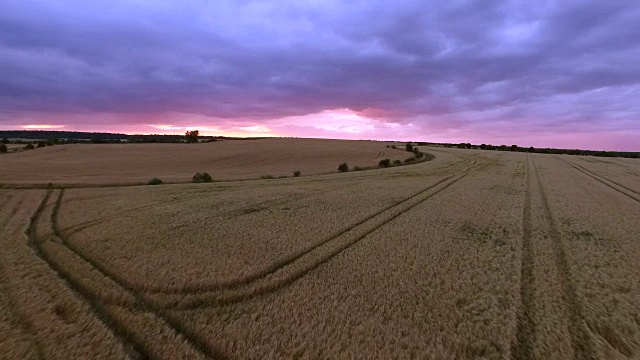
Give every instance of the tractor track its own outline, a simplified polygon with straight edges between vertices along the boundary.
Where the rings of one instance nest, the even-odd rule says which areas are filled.
[[[129,288],[150,293],[171,294],[200,293],[223,290],[245,285],[265,277],[290,264],[303,256],[341,236],[358,226],[393,208],[398,206],[416,197],[421,195],[434,187],[454,176],[455,174],[447,177],[439,181],[400,201],[386,207],[370,215],[354,224],[352,224],[320,241],[296,253],[278,261],[271,266],[259,272],[229,281],[225,281],[213,283],[197,284],[189,284],[177,287],[156,286],[150,285],[138,286],[130,282],[126,282]],[[68,237],[74,234],[85,229],[87,227],[76,228],[72,229],[70,233],[66,231],[72,228],[67,228],[60,231],[58,223],[57,216],[62,202],[57,202],[54,211],[53,225],[55,234],[65,242],[68,247],[71,243]],[[280,203],[285,204],[305,198],[307,196],[294,196],[290,198],[271,200],[265,203]],[[345,187],[338,187],[312,194],[311,198],[337,190],[343,190]],[[472,167],[477,163],[477,159],[465,158],[464,166]],[[85,258],[93,263],[100,263],[84,254]],[[101,263],[99,268],[106,268]],[[355,183],[346,187],[357,185],[357,183]],[[462,172],[468,171],[466,167]]]
[[[372,216],[370,220],[385,212],[401,205],[402,209],[397,210],[372,228],[367,229],[354,240],[349,241],[321,257],[303,267],[302,271],[277,277],[279,270],[287,268],[291,263],[297,263],[295,259],[268,274],[259,278],[268,282],[250,290],[250,294],[236,292],[235,296],[218,299],[223,301],[209,301],[211,299],[200,299],[186,308],[201,307],[201,300],[205,301],[208,306],[237,302],[252,297],[273,292],[295,281],[328,261],[379,228],[457,182],[471,172],[482,168],[491,163],[491,159],[479,166],[474,158],[470,165],[459,173],[448,177],[397,204]],[[224,359],[227,357],[219,351],[210,347],[207,340],[196,332],[191,326],[177,316],[171,309],[179,308],[168,306],[146,296],[140,289],[136,289],[127,279],[92,259],[61,235],[57,222],[58,211],[62,203],[64,193],[64,189],[59,191],[51,216],[51,227],[54,235],[66,248],[107,278],[110,279],[136,298],[136,306],[150,312],[162,320],[177,334],[181,335],[189,344],[207,357]],[[47,257],[38,242],[36,227],[52,193],[51,189],[46,195],[30,221],[28,231],[29,241],[37,255],[42,259],[63,279],[69,284],[71,289],[80,294],[95,312],[96,316],[105,322],[121,342],[134,350],[137,356],[143,358],[152,358],[146,346],[142,341],[136,340],[136,336],[126,328],[126,324],[117,325],[109,314],[104,304],[100,304],[93,292],[74,279],[73,275]],[[368,221],[364,220],[343,232],[347,233]],[[424,194],[439,185],[443,185],[430,194]],[[416,199],[415,203],[406,204]]]
[[[129,349],[129,354],[131,358],[136,358],[151,359],[149,352],[143,345],[132,341],[132,335],[122,326],[116,322],[114,318],[110,316],[105,306],[94,296],[92,291],[74,279],[70,273],[60,266],[55,263],[41,247],[37,232],[37,225],[46,207],[48,201],[52,194],[52,190],[48,190],[30,220],[26,233],[29,245],[33,250],[36,256],[40,259],[61,279],[65,282],[72,291],[80,296],[91,310],[94,316],[104,323],[115,336],[125,349]]]
[[[278,261],[274,265],[256,273],[231,281],[198,285],[189,285],[178,287],[169,288],[160,286],[155,288],[146,288],[147,292],[169,294],[174,293],[179,294],[204,292],[222,290],[244,285],[255,281],[265,277],[290,264],[320,247],[332,241],[356,227],[395,207],[420,195],[454,176],[452,175],[442,179],[417,193],[394,204],[388,206],[347,227],[312,245],[296,253]]]
[[[448,176],[405,198],[371,214],[360,220],[355,223],[349,225],[333,234],[310,246],[287,257],[276,262],[271,266],[260,271],[246,276],[228,281],[204,284],[189,284],[177,287],[155,286],[157,287],[145,287],[144,290],[150,293],[167,294],[193,294],[231,289],[237,287],[245,286],[264,278],[272,274],[286,266],[290,265],[304,256],[323,246],[328,244],[356,228],[392,209],[408,202],[416,198],[455,176],[455,174]],[[470,164],[470,168],[478,162],[474,159],[471,159],[465,165]],[[469,170],[465,168],[462,173]]]
[[[6,227],[19,210],[23,202],[23,198],[20,198],[17,204],[13,206],[12,210],[9,213],[4,219],[0,225],[0,229],[2,229]],[[13,200],[13,196],[10,194],[8,194],[5,199],[3,199],[4,204],[8,204]]]
[[[549,229],[549,234],[553,242],[554,248],[555,264],[559,272],[561,284],[563,291],[562,297],[566,305],[572,346],[574,351],[574,358],[577,360],[588,360],[595,359],[595,351],[583,312],[582,305],[577,295],[577,291],[571,271],[565,248],[562,242],[562,235],[553,216],[545,190],[540,175],[535,166],[535,162],[532,162],[532,172],[535,176],[534,178],[537,183],[537,189],[541,198],[544,217]]]
[[[563,159],[557,156],[553,155],[554,159],[561,161],[587,176],[592,178],[597,181],[622,194],[636,201],[636,202],[640,202],[640,193],[626,186],[620,184],[603,176],[596,174],[580,165],[578,165]]]
[[[132,213],[149,208],[154,208],[159,206],[174,205],[202,198],[202,194],[195,196],[191,196],[183,198],[157,202],[134,207],[122,211],[116,214],[110,215],[92,220],[83,222],[61,229],[60,233],[68,237],[85,230],[94,226],[100,225],[119,218],[124,214]],[[330,192],[342,190],[359,185],[355,182],[345,186],[336,186],[315,192],[310,195],[294,195],[286,196],[253,204],[254,207],[262,208],[266,206],[275,205],[284,205],[307,198],[314,198]],[[237,216],[242,216],[242,213]]]
[[[345,230],[342,234],[329,240],[325,248],[321,245],[293,260],[279,267],[267,275],[249,283],[243,284],[231,289],[216,292],[208,291],[195,292],[189,295],[184,293],[174,296],[174,300],[165,301],[165,307],[172,308],[187,309],[227,305],[247,300],[262,295],[268,294],[285,287],[306,275],[313,270],[328,262],[333,258],[362,240],[370,234],[459,181],[471,172],[482,168],[491,162],[489,162],[476,166],[472,166],[458,174],[449,176],[435,184],[391,207],[377,213]],[[349,235],[349,233],[355,233],[352,238],[338,239],[343,235]]]
[[[532,235],[531,190],[531,171],[530,158],[528,154],[525,155],[525,192],[523,212],[523,228],[520,295],[522,304],[518,316],[514,349],[511,358],[515,360],[529,360],[533,359],[533,351],[535,343],[535,323],[534,318],[535,308],[534,297],[535,299],[534,276],[533,268],[534,266],[534,256],[531,243]]]
[[[126,349],[133,349],[133,358],[153,359],[157,358],[149,347],[132,330],[128,329],[127,324],[118,320],[110,314],[107,308],[108,303],[103,303],[93,290],[77,279],[78,274],[73,274],[55,261],[50,256],[42,247],[39,241],[36,229],[38,223],[52,193],[51,189],[46,194],[43,200],[31,219],[27,232],[29,243],[38,257],[42,259],[61,279],[65,280],[71,290],[81,295],[89,307],[93,310],[96,317],[105,323]],[[195,349],[208,358],[217,359],[227,359],[224,355],[216,349],[211,348],[204,339],[186,328],[181,322],[147,301],[120,276],[94,262],[77,249],[66,242],[64,238],[59,238],[59,230],[56,224],[57,211],[62,201],[64,189],[59,191],[51,218],[51,225],[54,237],[59,239],[61,244],[101,274],[118,285],[126,292],[132,295],[137,300],[133,308],[148,311],[163,321],[169,328],[182,337]]]
[[[42,345],[39,340],[33,327],[31,322],[27,321],[23,312],[19,310],[20,308],[12,296],[10,286],[6,282],[6,276],[3,262],[0,258],[0,292],[4,293],[7,303],[12,310],[14,316],[10,319],[14,326],[23,328],[29,335],[29,339],[35,351],[37,359],[45,359]],[[24,199],[20,198],[17,203],[13,207],[11,211],[0,226],[0,235],[6,229],[23,204]],[[14,199],[10,195],[3,200],[7,204]]]

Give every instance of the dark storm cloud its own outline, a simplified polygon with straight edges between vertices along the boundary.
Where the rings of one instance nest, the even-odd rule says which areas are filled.
[[[327,109],[346,108],[355,110],[376,109],[386,114],[387,122],[427,124],[434,127],[484,126],[502,121],[542,128],[550,121],[569,132],[580,122],[639,131],[637,92],[640,80],[640,5],[633,1],[586,2],[582,1],[454,1],[450,2],[422,1],[314,1],[308,2],[268,1],[160,1],[110,2],[46,1],[29,2],[9,0],[0,3],[0,108],[5,113],[35,112],[56,113],[113,113],[159,115],[178,112],[236,119],[269,119],[320,112]]]

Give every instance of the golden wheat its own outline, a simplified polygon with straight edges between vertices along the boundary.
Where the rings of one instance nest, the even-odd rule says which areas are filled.
[[[37,190],[0,190],[0,233],[4,251],[0,252],[0,350],[10,358],[168,358],[316,359],[320,358],[531,359],[556,358],[603,359],[638,358],[640,352],[640,271],[636,263],[640,252],[640,201],[636,199],[640,161],[440,148],[421,149],[436,155],[433,161],[408,166],[338,174],[335,148],[347,155],[351,145],[388,152],[382,143],[274,139],[256,159],[291,157],[298,145],[302,152],[325,150],[327,174],[297,178],[135,187],[84,188]],[[280,164],[269,162],[247,169],[243,158],[224,170],[232,178],[266,174],[279,175]],[[68,174],[85,183],[135,180],[132,169],[92,180],[90,170],[67,168]],[[157,162],[146,167],[144,154],[134,162],[145,178],[162,167]],[[223,143],[193,145],[211,149]],[[305,176],[316,170],[299,166]],[[178,166],[165,174],[185,170]]]

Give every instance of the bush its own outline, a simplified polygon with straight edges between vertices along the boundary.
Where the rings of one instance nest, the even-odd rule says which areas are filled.
[[[396,145],[392,145],[391,148],[393,149],[397,149],[397,146]]]
[[[354,166],[352,170],[355,171],[361,171],[365,170],[365,169],[359,166]]]
[[[338,167],[338,171],[341,172],[347,172],[349,171],[349,167],[348,167],[347,163],[341,163]]]
[[[413,152],[413,148],[414,149],[412,144],[408,143],[405,146],[406,151],[411,152]]]
[[[274,176],[270,175],[264,175],[260,176],[260,179],[274,179]]]
[[[162,180],[158,178],[154,178],[156,177],[152,178],[147,184],[148,185],[158,185],[162,184]]]
[[[198,172],[193,176],[192,181],[194,183],[206,183],[213,182],[213,180],[211,176],[207,173],[206,172],[200,173]]]
[[[38,142],[37,143],[37,147],[40,148],[45,147],[46,145],[44,141],[40,141]]]
[[[393,166],[399,166],[403,165],[403,162],[400,160],[394,160],[393,162]]]
[[[380,161],[379,164],[380,167],[389,167],[391,164],[391,160],[389,159],[384,159]]]
[[[409,164],[415,162],[417,159],[415,157],[411,157],[404,160],[404,162],[405,164]]]
[[[414,153],[416,158],[419,159],[425,156],[424,155],[422,152],[417,151],[415,152]]]
[[[8,148],[6,144],[2,143],[1,145],[0,143],[0,153],[6,153],[8,150]]]
[[[29,143],[31,144],[28,144],[22,149],[26,150],[30,150],[35,148],[33,144]]]
[[[293,176],[296,177],[297,177],[301,176],[301,172],[298,170],[297,170],[293,172]]]
[[[5,144],[9,144],[9,141],[6,137],[1,140],[0,139],[0,143]]]

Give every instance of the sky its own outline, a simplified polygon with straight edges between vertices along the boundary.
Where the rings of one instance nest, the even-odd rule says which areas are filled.
[[[0,129],[49,129],[135,133],[180,133],[197,128],[204,135],[309,137],[502,144],[525,146],[640,151],[640,2],[621,0],[508,1],[316,0],[299,1],[109,0],[75,1],[61,0],[1,0],[0,5]]]

